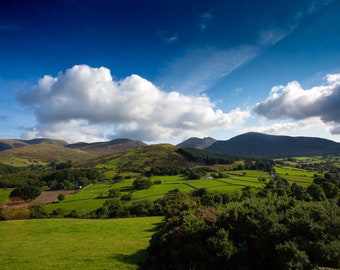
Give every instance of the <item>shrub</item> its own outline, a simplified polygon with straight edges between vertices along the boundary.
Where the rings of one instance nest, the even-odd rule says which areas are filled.
[[[113,188],[109,190],[108,198],[109,197],[113,197],[111,198],[118,197],[120,196],[120,192],[118,188]]]
[[[30,216],[30,212],[29,208],[25,207],[16,208],[14,207],[6,207],[1,209],[1,219],[8,220],[13,220],[28,219]]]
[[[41,194],[41,192],[39,188],[34,186],[29,185],[25,185],[27,186],[18,187],[13,190],[10,194],[9,197],[11,198],[18,197],[26,201],[35,199],[37,197]]]
[[[65,195],[63,194],[59,194],[57,198],[59,202],[60,200],[60,202],[63,201],[65,199]]]
[[[301,269],[316,269],[320,267],[328,267],[339,269],[340,265],[339,257],[340,243],[340,208],[330,201],[300,201],[286,195],[269,194],[265,197],[259,198],[252,196],[241,201],[231,201],[222,208],[212,206],[191,208],[186,211],[171,212],[164,224],[160,226],[159,231],[153,236],[148,249],[149,255],[149,264],[147,269]],[[174,203],[173,208],[177,205],[177,200],[167,200],[168,204]],[[180,192],[171,194],[178,196]]]
[[[125,195],[121,196],[121,200],[124,201],[130,201],[132,197],[132,195],[130,194],[123,194]]]
[[[30,217],[33,218],[46,218],[48,215],[46,207],[47,206],[43,203],[36,203],[36,204],[29,206],[30,212]]]
[[[59,218],[64,217],[65,214],[63,209],[61,208],[56,208],[58,209],[54,209],[51,214],[53,217],[57,217]]]
[[[133,183],[133,186],[135,190],[147,189],[151,187],[153,184],[153,182],[148,178],[140,178],[136,179]]]

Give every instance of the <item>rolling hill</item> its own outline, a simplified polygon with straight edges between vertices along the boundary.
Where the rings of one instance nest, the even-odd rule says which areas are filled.
[[[310,156],[334,154],[340,154],[340,143],[325,139],[308,137],[277,136],[251,132],[223,141],[217,141],[211,137],[199,138],[191,138],[173,147],[178,148],[193,148],[235,156],[244,157],[278,158],[302,156]],[[143,148],[148,145],[141,141],[122,138],[104,142],[68,144],[66,141],[41,138],[43,139],[24,140],[6,139],[0,140],[0,162],[12,165],[23,166],[31,164],[44,163],[57,160],[71,160],[77,162],[82,162],[99,160],[103,157],[109,158],[110,155],[130,150]],[[169,164],[173,163],[172,159],[177,160],[178,156],[169,155],[164,153],[163,149],[171,146],[164,144],[162,150],[157,146],[146,148],[145,151],[152,149],[157,149],[151,151],[154,159],[163,159],[159,155],[165,155]]]
[[[46,163],[57,160],[67,160],[78,161],[95,157],[93,154],[77,149],[70,149],[63,146],[59,146],[51,144],[45,143],[39,143],[41,144],[27,145],[23,146],[5,150],[0,152],[0,162],[6,164],[17,166],[24,166],[34,164]]]
[[[49,139],[43,138],[36,138],[38,139],[26,140],[8,139],[4,139],[0,140],[0,152],[3,151],[10,149],[18,148],[31,145],[35,145],[44,143],[47,144],[59,146],[63,146],[67,145],[67,142],[62,140]]]
[[[251,157],[278,158],[300,156],[312,156],[334,154],[340,154],[340,143],[325,139],[310,137],[298,137],[282,136],[270,135],[252,132],[251,132],[237,136],[225,141],[217,141],[213,144],[205,149],[211,151],[238,156]]]
[[[78,162],[95,158],[99,156],[107,155],[126,150],[137,148],[141,146],[145,146],[146,144],[140,141],[135,141],[127,139],[118,139],[106,142],[84,143],[68,144],[67,142],[60,140],[45,139],[21,140],[7,139],[5,140],[0,140],[0,162],[11,165],[22,166],[33,164],[44,163],[57,160],[70,160]]]
[[[132,140],[123,138],[119,138],[121,139],[116,139],[109,141],[104,142],[86,143],[81,143],[69,144],[65,146],[68,148],[73,149],[77,149],[98,155],[104,155],[111,154],[117,152],[126,150],[136,148],[147,145],[141,141]]]
[[[185,141],[177,145],[177,146],[185,148],[191,148],[204,149],[210,146],[217,141],[216,139],[209,137],[204,137],[203,139],[195,137],[192,137]]]

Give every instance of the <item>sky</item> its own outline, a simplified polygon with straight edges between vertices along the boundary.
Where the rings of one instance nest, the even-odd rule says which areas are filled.
[[[212,137],[219,140],[225,140],[250,131],[278,135],[322,137],[340,142],[340,0],[235,0],[191,0],[110,0],[0,0],[0,138],[29,139],[44,137],[65,140],[70,143],[105,141],[117,138],[129,138],[151,143],[166,142],[176,144],[192,137]]]

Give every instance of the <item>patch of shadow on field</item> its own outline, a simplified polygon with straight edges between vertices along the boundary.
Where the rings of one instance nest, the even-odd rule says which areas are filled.
[[[131,187],[121,187],[119,190],[122,192],[127,192],[133,190],[133,188]]]
[[[147,259],[147,251],[145,250],[140,250],[135,253],[131,255],[121,254],[113,254],[112,257],[113,259],[121,262],[125,264],[135,265],[139,266],[138,269],[141,269],[142,265],[144,265]]]
[[[159,222],[151,224],[154,226],[150,229],[144,230],[146,232],[155,232],[159,231],[159,230],[163,225],[164,227],[164,222]]]

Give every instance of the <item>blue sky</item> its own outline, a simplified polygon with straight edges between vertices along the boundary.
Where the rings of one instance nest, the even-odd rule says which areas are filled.
[[[209,136],[223,140],[250,131],[297,136],[315,136],[340,141],[340,1],[335,0],[229,1],[176,1],[136,1],[70,0],[48,1],[0,0],[0,138],[16,138],[29,139],[37,137],[59,138],[71,142],[85,141],[89,142],[107,140],[120,137],[142,140],[146,142],[164,142],[177,143],[192,136],[201,137]]]

